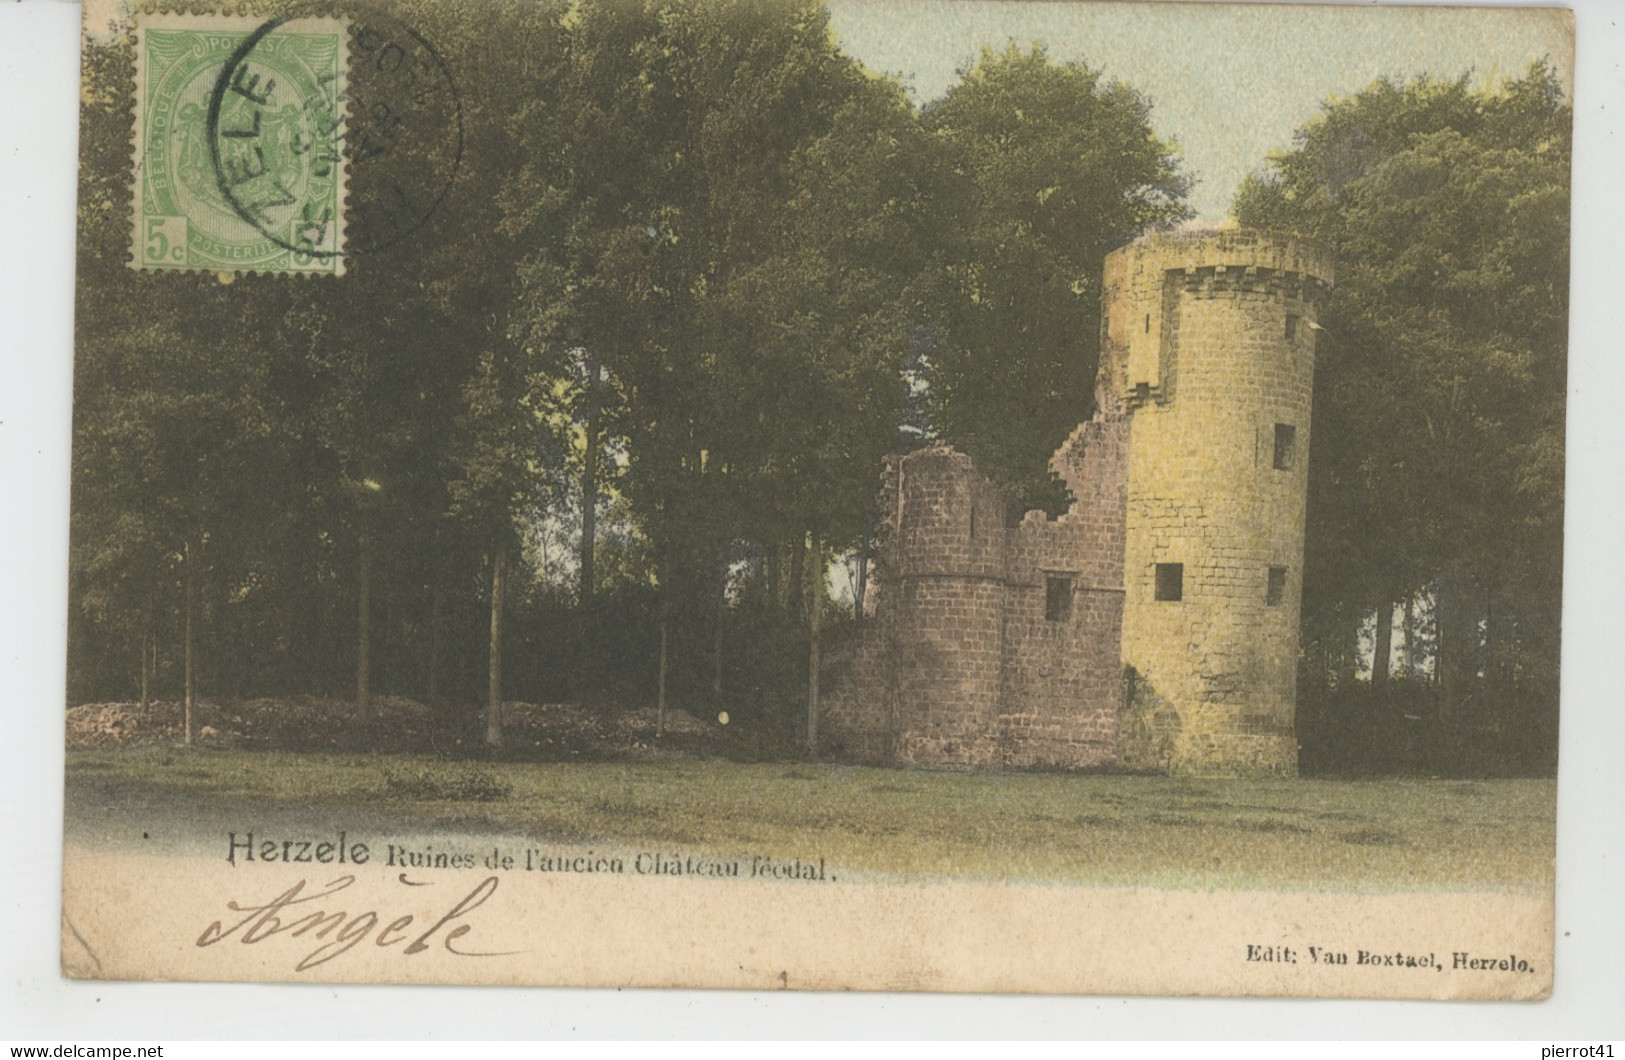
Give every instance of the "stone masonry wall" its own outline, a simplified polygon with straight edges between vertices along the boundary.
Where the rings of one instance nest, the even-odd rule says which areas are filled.
[[[1028,512],[1015,531],[1007,567],[1006,646],[1000,730],[1007,764],[1025,766],[1093,766],[1116,761],[1122,684],[1118,655],[1122,614],[1122,554],[1128,422],[1119,416],[1099,416],[1079,427],[1052,459],[1052,468],[1068,483],[1074,499],[1070,510],[1051,522],[1039,511]],[[1052,617],[1046,610],[1049,580],[1065,579],[1072,593],[1064,616]]]
[[[874,581],[879,605],[855,641],[832,651],[820,681],[829,690],[821,707],[821,725],[831,751],[856,760],[921,765],[1072,767],[1106,765],[1115,759],[1122,683],[1117,657],[1121,618],[1122,529],[1127,420],[1082,424],[1054,459],[1056,471],[1081,483],[1073,510],[1053,521],[1031,511],[1015,528],[1005,524],[1011,498],[977,471],[968,456],[941,445],[889,460],[881,494],[882,525]],[[1050,579],[1064,581],[1067,591],[1057,613],[1050,614]]]
[[[827,654],[820,722],[830,752],[853,760],[897,764],[1075,768],[1116,764],[1179,773],[1295,772],[1293,724],[1316,300],[1331,278],[1330,263],[1304,243],[1263,233],[1230,231],[1150,236],[1107,258],[1105,312],[1094,418],[1076,430],[1051,460],[1073,496],[1069,511],[1053,521],[1037,511],[1008,526],[1009,498],[977,471],[968,457],[940,444],[886,462],[873,586],[877,607],[857,637]],[[1159,598],[1158,565],[1178,564],[1181,572],[1177,598]]]
[[[973,468],[968,457],[945,446],[932,446],[897,460],[889,494],[894,503],[877,578],[890,641],[888,664],[893,692],[893,757],[899,762],[922,765],[994,762],[1001,676],[1003,575],[1006,530],[1003,515],[1008,500]]]
[[[1154,240],[1119,250],[1108,263],[1108,335],[1128,347],[1121,388],[1130,411],[1122,653],[1130,691],[1121,720],[1124,765],[1186,773],[1295,772],[1297,754],[1293,723],[1314,346],[1313,303],[1331,270],[1298,244],[1245,233],[1229,233],[1192,240]],[[1179,598],[1159,598],[1157,565],[1180,565]],[[1277,432],[1282,428],[1291,438],[1278,456]],[[1272,597],[1271,568],[1278,569]]]

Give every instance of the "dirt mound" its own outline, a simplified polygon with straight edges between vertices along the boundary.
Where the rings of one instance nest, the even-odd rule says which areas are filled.
[[[435,753],[474,749],[484,743],[484,712],[477,708],[437,712],[421,702],[398,696],[374,696],[364,717],[349,698],[300,695],[197,702],[194,707],[194,737],[203,744],[297,750],[333,748]],[[728,732],[683,710],[667,710],[657,738],[658,717],[655,708],[623,709],[570,702],[549,703],[504,702],[502,754],[551,759],[619,757],[657,752],[699,753],[722,752]],[[67,711],[66,737],[69,749],[93,749],[147,742],[177,742],[183,738],[183,710],[180,701],[168,700],[147,703],[103,703],[74,706]]]
[[[573,756],[618,756],[648,751],[656,739],[657,713],[655,708],[632,709],[596,708],[579,703],[537,703],[509,702],[504,704],[504,739],[510,744]],[[717,726],[708,727],[691,715],[681,710],[667,710],[659,742],[668,750],[715,751],[726,734]]]
[[[89,704],[73,707],[67,711],[67,743],[70,748],[92,748],[148,740],[179,739],[183,719],[181,704],[177,702],[150,702],[145,708],[135,703],[111,703]]]
[[[432,721],[429,707],[398,695],[373,697],[367,717],[363,719],[352,700],[314,696],[245,698],[220,702],[201,700],[194,704],[194,736],[202,742],[229,744],[251,743],[295,747],[323,746],[343,738],[363,740],[385,737],[390,744],[415,743],[427,737]],[[175,699],[140,703],[101,703],[69,707],[66,719],[67,744],[71,748],[86,748],[152,741],[169,741],[183,738],[184,705]]]
[[[625,712],[617,720],[617,726],[621,731],[643,737],[652,736],[659,727],[664,733],[676,735],[698,735],[708,732],[708,727],[686,711],[671,709],[666,710],[663,724],[655,707]]]

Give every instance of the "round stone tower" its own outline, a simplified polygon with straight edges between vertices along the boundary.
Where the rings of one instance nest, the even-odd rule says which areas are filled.
[[[896,510],[889,513],[895,536],[889,547],[888,605],[897,635],[894,711],[895,760],[918,765],[992,763],[995,755],[1002,667],[1005,498],[973,468],[970,457],[938,444],[897,459],[887,493]]]
[[[1202,774],[1295,773],[1297,764],[1294,713],[1317,301],[1333,279],[1326,254],[1295,238],[1244,230],[1149,236],[1108,256],[1105,269],[1106,335],[1097,390],[1102,410],[1129,416],[1122,652],[1126,680],[1119,759],[1127,767]]]

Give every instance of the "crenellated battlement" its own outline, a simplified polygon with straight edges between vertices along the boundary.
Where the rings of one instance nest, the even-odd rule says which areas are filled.
[[[1181,351],[1191,347],[1190,337],[1179,332],[1191,326],[1186,309],[1191,302],[1252,297],[1275,304],[1283,334],[1298,324],[1314,329],[1313,309],[1333,281],[1334,271],[1329,256],[1295,235],[1234,229],[1167,232],[1148,235],[1115,251],[1106,258],[1102,354],[1096,380],[1096,406],[1110,410],[1132,411],[1173,401],[1179,385]],[[1229,356],[1291,355],[1294,349],[1266,344],[1244,344],[1230,347]],[[1258,323],[1262,314],[1251,308],[1237,316]]]
[[[1264,266],[1237,266],[1211,265],[1202,267],[1187,266],[1181,277],[1181,292],[1194,297],[1218,297],[1232,293],[1261,294],[1280,299],[1303,302],[1317,301],[1331,286],[1319,276],[1294,270],[1279,270]]]
[[[1221,227],[1187,229],[1148,233],[1108,255],[1105,266],[1109,277],[1113,269],[1114,259],[1133,259],[1141,270],[1149,271],[1256,268],[1311,277],[1329,287],[1335,281],[1335,268],[1332,256],[1313,242],[1295,233],[1267,230]]]

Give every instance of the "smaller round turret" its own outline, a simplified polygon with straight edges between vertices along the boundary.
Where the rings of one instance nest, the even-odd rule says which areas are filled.
[[[911,635],[898,649],[897,754],[901,761],[917,764],[938,764],[985,759],[996,732],[1001,682],[1004,551],[1003,496],[977,472],[968,456],[938,444],[898,459],[894,493],[898,504],[887,600]]]

